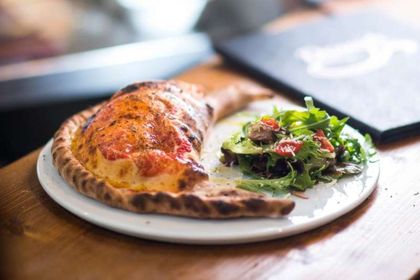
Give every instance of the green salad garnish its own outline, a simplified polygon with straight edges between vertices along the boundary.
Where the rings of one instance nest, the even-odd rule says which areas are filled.
[[[278,110],[275,106],[271,115],[264,115],[243,125],[242,129],[224,142],[221,148],[222,153],[221,162],[228,166],[238,165],[240,169],[248,178],[237,181],[237,187],[256,192],[267,192],[273,195],[282,194],[291,190],[303,191],[320,181],[329,182],[336,180],[347,174],[356,174],[361,172],[368,157],[367,152],[357,139],[343,132],[343,129],[348,118],[339,119],[335,116],[331,116],[325,111],[315,107],[312,98],[305,97],[306,110],[302,111],[296,110]],[[371,143],[371,138],[367,135],[366,143]]]

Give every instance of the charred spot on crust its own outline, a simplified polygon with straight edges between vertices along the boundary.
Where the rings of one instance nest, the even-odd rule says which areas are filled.
[[[221,200],[215,200],[217,201],[212,201],[211,203],[218,212],[223,215],[228,215],[236,212],[240,209],[239,208],[237,205],[225,202]]]
[[[154,203],[160,203],[164,202],[167,196],[167,195],[161,192],[156,193],[154,196],[151,197],[151,198]]]
[[[106,201],[110,201],[111,200],[111,196],[107,191],[104,195],[104,200]]]
[[[221,190],[220,195],[225,196],[237,196],[238,194],[239,193],[235,190],[225,190],[227,191],[222,191]]]
[[[154,203],[158,204],[163,203],[161,204],[167,203],[171,209],[175,209],[178,210],[182,207],[181,206],[178,200],[177,200],[170,195],[166,194],[162,192],[159,192],[153,196],[151,198]]]
[[[118,97],[122,95],[129,94],[136,91],[142,87],[150,89],[156,89],[160,86],[162,82],[160,81],[146,81],[148,82],[144,82],[136,83],[128,85],[117,92],[112,98],[114,98]]]
[[[171,209],[173,209],[177,210],[181,209],[181,205],[179,201],[171,196],[169,195],[167,195],[166,198],[169,204]]]
[[[120,90],[121,94],[127,94],[135,91],[139,88],[139,84],[132,84],[130,85],[129,85],[125,87]]]
[[[86,131],[87,127],[88,128],[95,118],[97,114],[96,112],[95,114],[94,114],[87,119],[85,123],[82,127],[82,133]]]
[[[180,117],[186,126],[188,126],[190,130],[194,131],[199,131],[201,130],[197,128],[198,122],[197,124],[197,119],[192,116],[192,115],[187,112],[184,111]]]
[[[88,179],[86,178],[82,178],[81,183],[81,188],[83,192],[87,192],[87,187]]]
[[[149,195],[147,194],[136,194],[131,200],[132,205],[136,208],[142,211],[146,210],[147,206],[147,202],[149,199]]]
[[[193,146],[196,150],[199,150],[201,146],[202,142],[202,139],[199,139],[199,138],[196,133],[195,134],[191,128],[187,125],[185,124],[181,124],[180,127],[180,129],[184,134],[187,138],[188,140]]]
[[[78,180],[78,174],[74,173],[73,173],[71,177],[71,182],[72,182],[76,183]]]
[[[194,195],[187,195],[183,197],[184,203],[184,204],[186,208],[202,214],[208,214],[210,211],[206,204],[198,197]]]
[[[206,107],[208,112],[211,117],[213,117],[214,113],[214,108],[210,105],[207,103],[206,102]]]
[[[185,180],[179,180],[178,182],[178,186],[181,191],[186,189],[186,188],[188,184]]]
[[[200,149],[202,142],[201,140],[197,138],[193,133],[192,135],[188,136],[188,141],[193,145],[194,149],[199,150],[200,150]]]
[[[290,213],[294,208],[295,206],[295,202],[293,201],[289,201],[291,202],[281,209],[281,213],[282,215],[286,215]]]
[[[257,212],[261,211],[264,207],[265,205],[265,201],[260,199],[250,198],[252,199],[245,200],[243,203],[247,209],[253,212]]]
[[[158,87],[163,85],[167,83],[166,81],[146,81],[138,83],[138,86],[141,87],[145,87],[153,89],[154,88],[158,88]]]
[[[184,132],[188,132],[189,129],[187,125],[183,124],[180,126],[180,129]]]

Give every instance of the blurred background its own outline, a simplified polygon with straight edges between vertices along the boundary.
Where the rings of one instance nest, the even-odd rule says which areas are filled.
[[[116,90],[136,80],[169,78],[207,59],[213,54],[211,42],[257,29],[284,14],[298,10],[315,8],[324,1],[318,0],[135,0],[0,0],[0,165],[6,164],[45,144],[63,120],[75,112],[106,98]]]
[[[305,4],[312,3],[311,1],[251,0],[216,0],[212,1],[202,0],[104,0],[0,0],[0,65],[36,58],[72,53],[136,42],[193,33],[199,31],[206,32],[214,38],[224,37],[256,28],[286,12]]]
[[[126,84],[137,80],[169,78],[212,56],[211,40],[218,40],[258,28],[285,13],[312,4],[312,1],[250,0],[86,0],[0,0],[0,165],[6,164],[43,145],[53,134],[63,120],[72,114],[107,97]]]

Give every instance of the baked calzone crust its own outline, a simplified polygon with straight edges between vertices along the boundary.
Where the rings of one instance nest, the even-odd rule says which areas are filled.
[[[112,206],[140,213],[159,213],[206,218],[229,218],[245,216],[278,216],[287,214],[294,208],[294,201],[287,199],[277,199],[227,186],[225,187],[216,186],[209,182],[207,173],[199,162],[201,147],[213,122],[243,107],[251,101],[271,96],[270,92],[251,86],[232,86],[205,96],[200,86],[178,81],[152,81],[132,84],[115,93],[110,100],[75,115],[65,121],[55,135],[52,149],[54,164],[64,179],[79,192]]]

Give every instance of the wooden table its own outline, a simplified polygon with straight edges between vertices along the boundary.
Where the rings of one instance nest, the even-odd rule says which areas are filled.
[[[0,170],[0,200],[2,256],[1,266],[8,279],[16,278],[45,279],[175,279],[278,279],[404,279],[420,277],[420,137],[378,147],[381,160],[381,176],[376,190],[361,206],[326,226],[293,237],[267,242],[244,245],[220,246],[188,246],[148,241],[122,235],[97,227],[71,214],[52,201],[39,184],[35,170],[36,160],[40,150],[35,151],[14,163]],[[196,68],[178,77],[187,81],[198,82],[212,88],[249,78],[231,70],[217,59]],[[318,11],[293,13],[275,23],[269,28],[282,28],[319,15]],[[355,5],[353,0],[351,4],[332,6],[332,10]],[[288,103],[293,102],[281,95],[281,102]],[[387,6],[393,9],[393,4]]]

